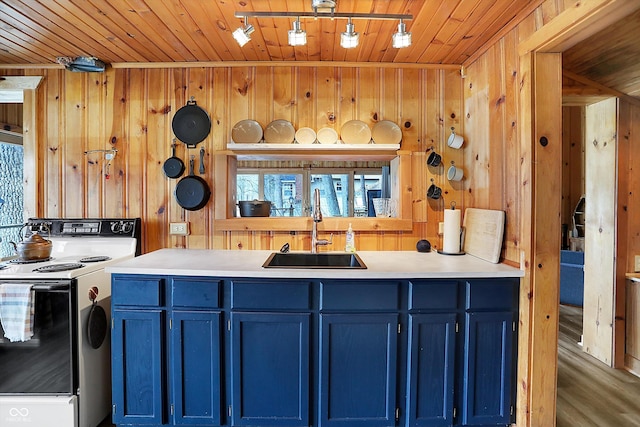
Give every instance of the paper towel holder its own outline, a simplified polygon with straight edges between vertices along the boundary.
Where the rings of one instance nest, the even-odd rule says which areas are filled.
[[[463,255],[466,253],[465,252],[461,250],[458,252],[446,252],[441,249],[437,249],[437,253],[445,255]],[[464,237],[464,227],[461,227],[460,232],[460,245],[461,249],[463,247]],[[451,201],[450,204],[450,208],[451,210],[455,210],[456,205],[456,201]]]

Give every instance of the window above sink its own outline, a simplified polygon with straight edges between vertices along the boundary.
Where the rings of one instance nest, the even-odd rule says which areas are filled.
[[[301,216],[240,217],[237,211],[237,204],[243,194],[238,194],[238,177],[248,170],[263,170],[262,179],[271,170],[281,174],[283,169],[292,168],[305,169],[301,164],[310,165],[309,182],[317,170],[328,164],[324,157],[308,156],[293,160],[287,156],[251,159],[228,152],[216,154],[215,199],[215,229],[219,231],[270,231],[307,232],[311,230],[312,218],[304,212],[305,205],[301,202],[299,208],[294,201],[294,212],[298,211]],[[345,155],[330,159],[350,171],[363,171],[372,166],[381,171],[383,165],[389,165],[390,197],[396,201],[396,217],[375,217],[363,216],[352,216],[365,213],[363,206],[358,205],[360,212],[354,207],[353,211],[348,211],[348,216],[331,216],[327,214],[322,223],[322,231],[327,232],[339,231],[344,232],[351,223],[354,231],[411,231],[413,227],[412,214],[411,173],[412,152],[398,151],[392,159],[375,160],[370,157],[362,157],[358,155]],[[286,214],[286,200],[282,206],[279,204],[275,207]],[[310,188],[300,187],[301,194],[311,194]],[[266,192],[258,192],[258,199],[266,198]],[[335,168],[331,168],[330,177],[338,173]],[[260,172],[257,179],[253,178],[255,184],[260,185]]]

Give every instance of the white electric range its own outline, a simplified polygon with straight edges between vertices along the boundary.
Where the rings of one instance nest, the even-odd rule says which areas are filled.
[[[23,342],[12,342],[6,338],[0,324],[0,426],[73,427],[95,427],[109,414],[111,405],[110,342],[109,334],[111,289],[110,275],[103,270],[108,265],[140,254],[141,223],[139,218],[127,219],[66,219],[34,218],[29,220],[23,230],[26,237],[36,232],[53,243],[50,258],[36,262],[26,262],[17,258],[0,263],[0,283],[30,284],[33,291],[34,309],[33,337]]]

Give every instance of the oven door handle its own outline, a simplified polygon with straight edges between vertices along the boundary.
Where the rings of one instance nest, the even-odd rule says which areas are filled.
[[[69,289],[69,284],[52,284],[50,285],[34,285],[32,286],[32,290],[37,291],[43,291],[62,290]]]

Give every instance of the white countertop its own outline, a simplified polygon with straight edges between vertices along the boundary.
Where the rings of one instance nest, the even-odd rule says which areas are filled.
[[[467,254],[463,255],[443,255],[436,252],[422,253],[414,251],[362,251],[357,253],[366,265],[368,269],[301,269],[263,268],[262,264],[273,251],[231,250],[165,249],[161,249],[132,259],[110,265],[105,270],[110,273],[164,275],[279,278],[298,278],[319,279],[328,278],[363,279],[467,278],[524,277],[524,271],[504,264],[494,264]]]

